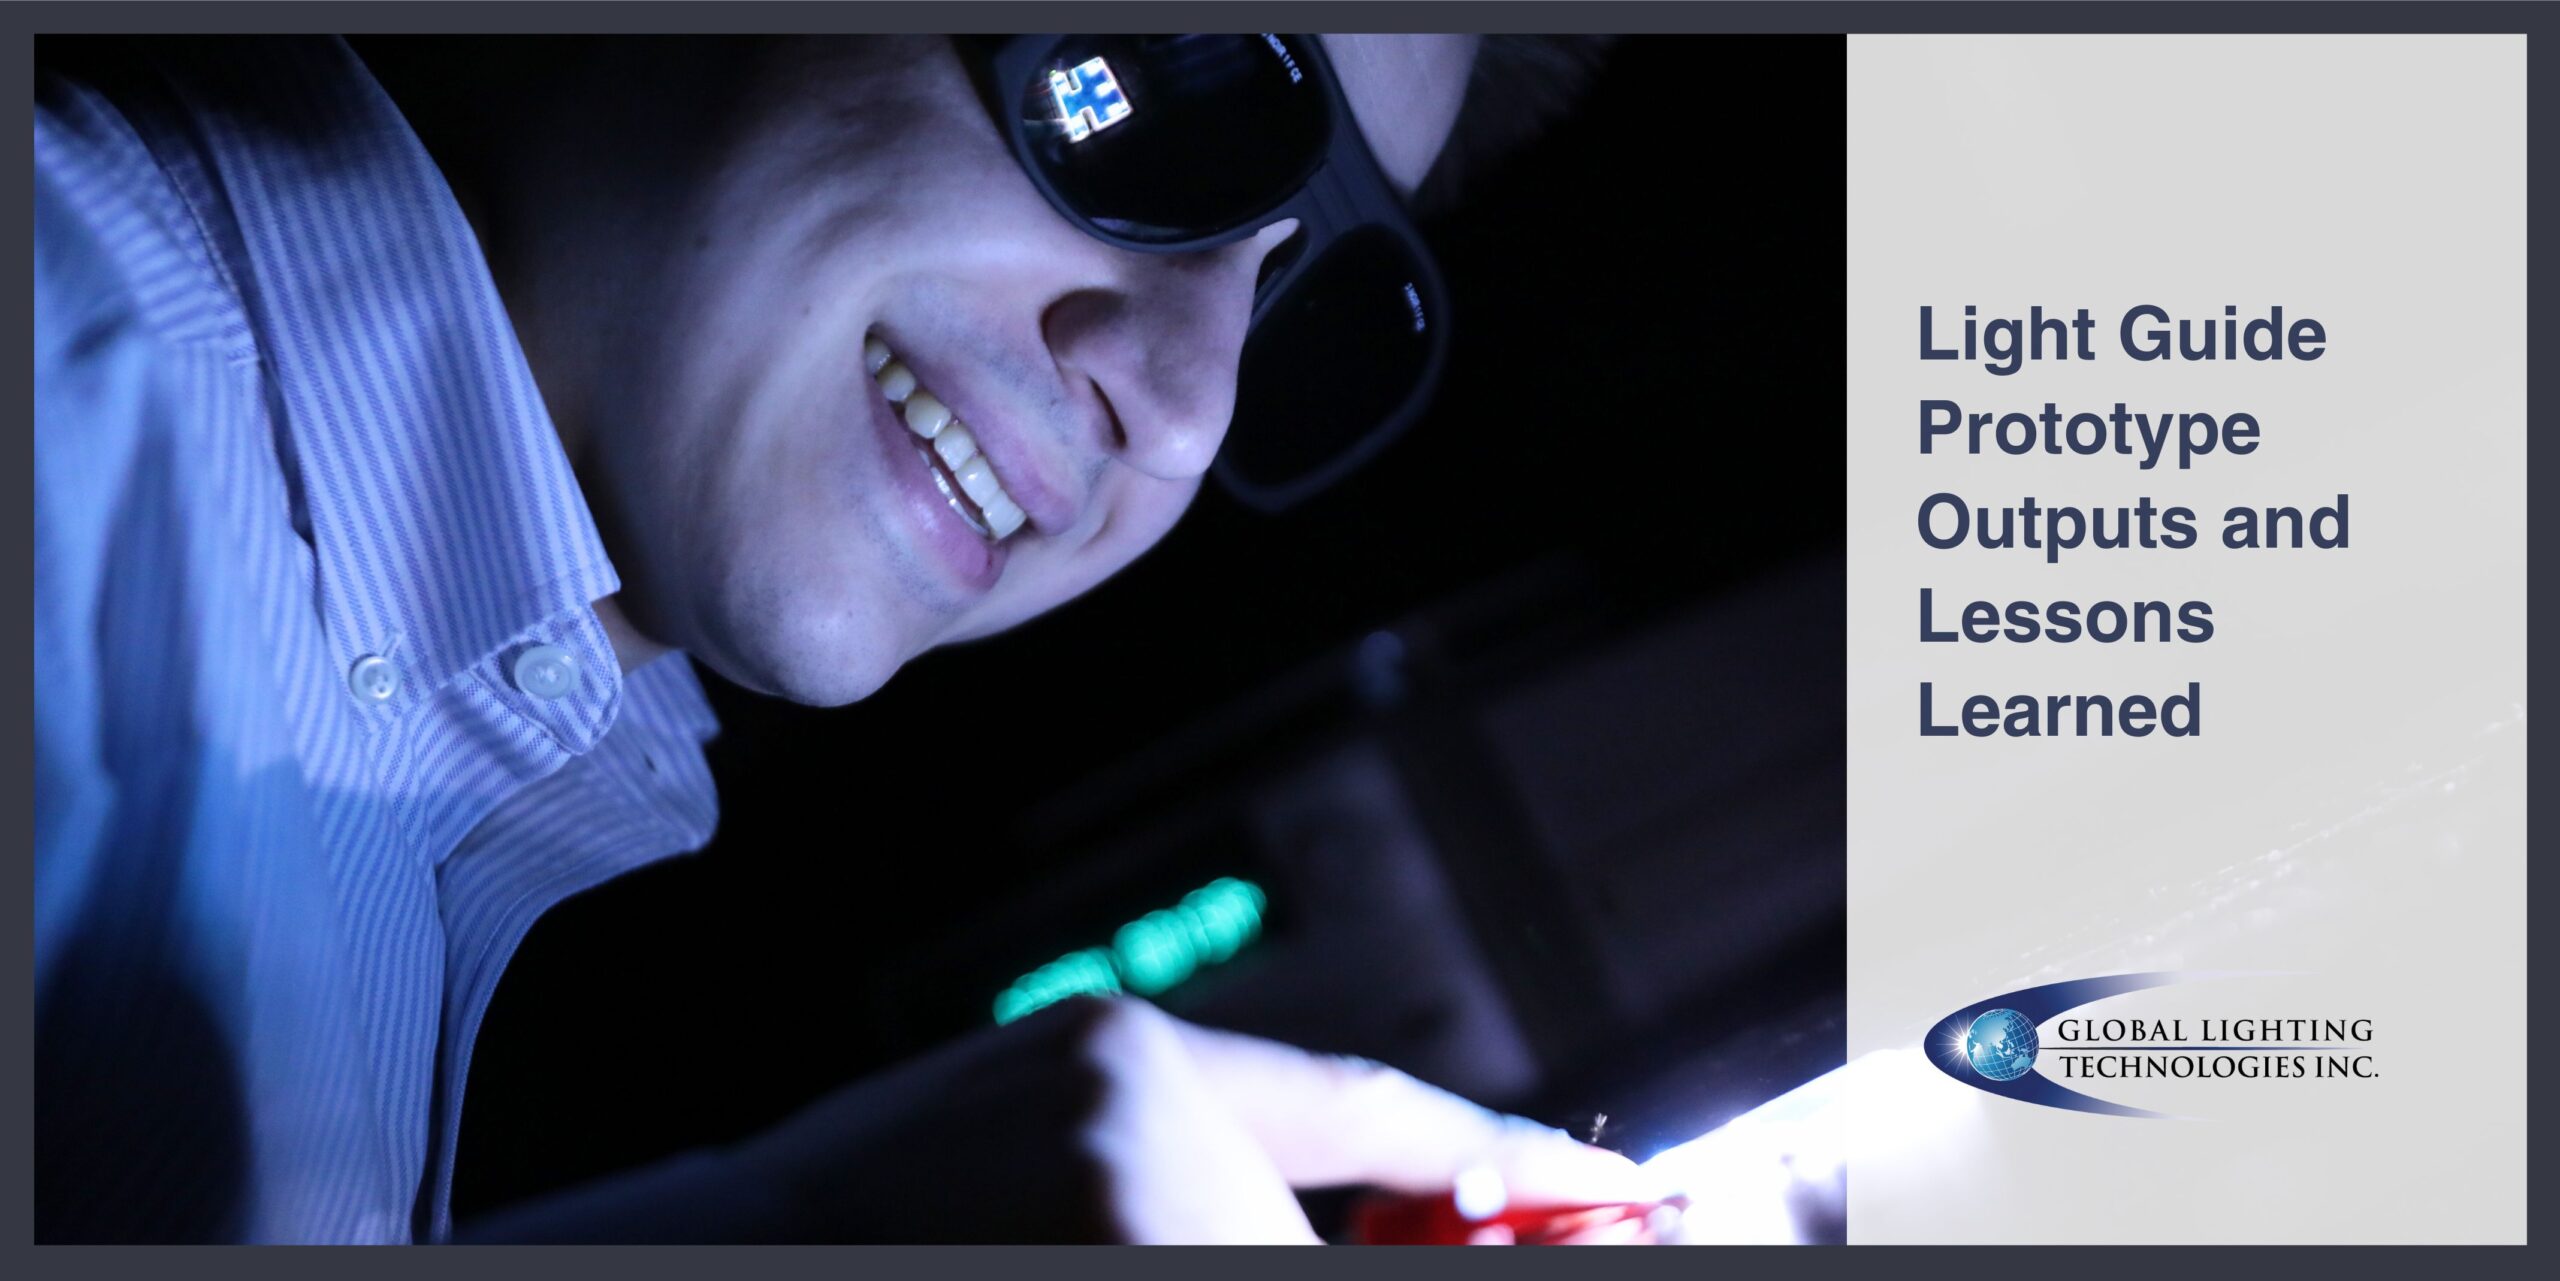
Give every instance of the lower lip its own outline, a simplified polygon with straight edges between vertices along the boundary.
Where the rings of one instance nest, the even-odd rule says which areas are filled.
[[[866,377],[862,385],[868,396],[875,459],[882,474],[891,479],[895,504],[927,558],[942,566],[953,579],[973,592],[983,593],[995,584],[1005,563],[1006,549],[985,539],[962,518],[942,492],[918,448],[918,441],[872,379]]]

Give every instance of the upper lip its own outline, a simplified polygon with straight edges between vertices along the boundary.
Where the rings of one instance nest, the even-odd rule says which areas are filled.
[[[990,413],[956,372],[901,346],[896,336],[882,330],[881,336],[896,360],[914,372],[919,387],[941,401],[969,431],[1008,495],[1022,508],[1033,532],[1049,536],[1067,528],[1075,521],[1079,505],[1069,499],[1031,435],[1021,430],[1010,416]]]

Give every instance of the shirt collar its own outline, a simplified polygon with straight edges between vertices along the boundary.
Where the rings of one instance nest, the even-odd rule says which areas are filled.
[[[267,364],[287,472],[299,475],[299,503],[314,550],[321,618],[344,663],[388,652],[409,680],[434,688],[501,649],[531,621],[586,606],[620,586],[471,229],[442,175],[392,101],[343,41],[326,39],[226,43],[207,57],[174,56],[165,68],[237,231],[235,270]]]

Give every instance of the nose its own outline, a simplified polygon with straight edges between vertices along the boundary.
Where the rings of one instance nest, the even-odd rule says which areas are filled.
[[[1105,406],[1102,447],[1143,474],[1166,480],[1192,480],[1207,472],[1234,412],[1238,372],[1262,250],[1258,237],[1214,250],[1182,254],[1128,254],[1110,287],[1075,291],[1053,303],[1043,325],[1052,352],[1062,367],[1089,380]]]

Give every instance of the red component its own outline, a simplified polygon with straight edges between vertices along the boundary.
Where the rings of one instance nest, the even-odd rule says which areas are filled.
[[[1634,1221],[1640,1225],[1630,1243],[1655,1243],[1652,1218],[1658,1211],[1686,1209],[1685,1196],[1656,1201],[1508,1207],[1485,1219],[1469,1219],[1458,1211],[1454,1193],[1424,1196],[1382,1194],[1365,1198],[1352,1209],[1352,1236],[1355,1243],[1390,1245],[1456,1245],[1506,1242],[1524,1245],[1563,1244]]]

